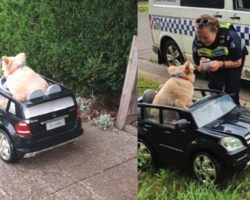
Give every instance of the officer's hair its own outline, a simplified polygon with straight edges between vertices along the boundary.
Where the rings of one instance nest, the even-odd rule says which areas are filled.
[[[204,15],[201,15],[197,18],[195,20],[195,25],[196,29],[201,29],[205,27],[209,28],[211,32],[217,32],[218,28],[219,30],[220,23],[219,25],[219,20],[217,18],[207,14],[202,14]]]

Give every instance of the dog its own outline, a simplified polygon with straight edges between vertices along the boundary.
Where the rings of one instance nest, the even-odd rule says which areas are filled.
[[[161,105],[165,105],[177,107],[181,108],[185,110],[186,110],[193,104],[192,99],[194,92],[194,88],[193,84],[195,80],[194,70],[194,66],[189,62],[185,62],[183,65],[177,66],[170,66],[168,69],[169,74],[173,76],[166,81],[166,82],[154,98],[152,104]],[[156,109],[151,109],[150,113],[153,117],[158,115],[158,110]]]
[[[20,53],[13,57],[2,56],[1,61],[2,59],[2,67],[4,74],[6,78],[6,83],[9,90],[12,95],[16,100],[21,101],[25,101],[28,95],[32,92],[36,90],[40,90],[44,93],[48,87],[48,83],[40,76],[36,73],[29,67],[25,64],[26,62],[26,57],[25,53]]]

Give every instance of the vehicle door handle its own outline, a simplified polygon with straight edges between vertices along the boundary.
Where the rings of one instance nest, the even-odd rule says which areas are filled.
[[[146,124],[143,126],[150,128],[151,128],[151,126]]]
[[[234,19],[240,20],[240,17],[238,16],[231,16],[230,18],[234,20],[236,20]]]
[[[171,133],[170,131],[166,131],[165,129],[164,133],[168,134],[172,134]]]
[[[214,17],[218,18],[222,18],[222,15],[216,14],[212,16],[214,16]]]

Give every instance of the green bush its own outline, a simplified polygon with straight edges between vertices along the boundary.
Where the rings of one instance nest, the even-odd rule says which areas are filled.
[[[27,64],[40,73],[66,85],[76,92],[86,95],[93,93],[95,96],[118,95],[121,91],[124,78],[133,35],[136,34],[137,21],[136,0],[122,0],[118,1],[108,0],[94,0],[90,1],[80,0],[17,0],[2,0],[0,3],[0,51],[1,55],[15,55],[20,52],[25,52],[27,56]]]

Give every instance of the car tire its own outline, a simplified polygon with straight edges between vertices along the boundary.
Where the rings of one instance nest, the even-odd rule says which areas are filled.
[[[17,159],[22,156],[19,156],[17,158],[15,150],[13,143],[10,138],[9,136],[4,130],[0,129],[0,156],[3,161],[9,163],[13,163],[17,161]]]
[[[149,144],[148,142],[147,142],[143,139],[138,139],[138,168],[156,168],[156,163],[155,156],[154,152],[152,148]]]
[[[164,45],[162,55],[163,55],[164,63],[168,66],[178,66],[184,63],[185,61],[185,59],[180,49],[176,43],[172,40],[167,40]]]
[[[224,169],[222,163],[217,159],[208,153],[204,152],[199,152],[194,155],[191,163],[192,171],[193,173],[199,181],[205,184],[217,184],[221,183],[224,179]]]

